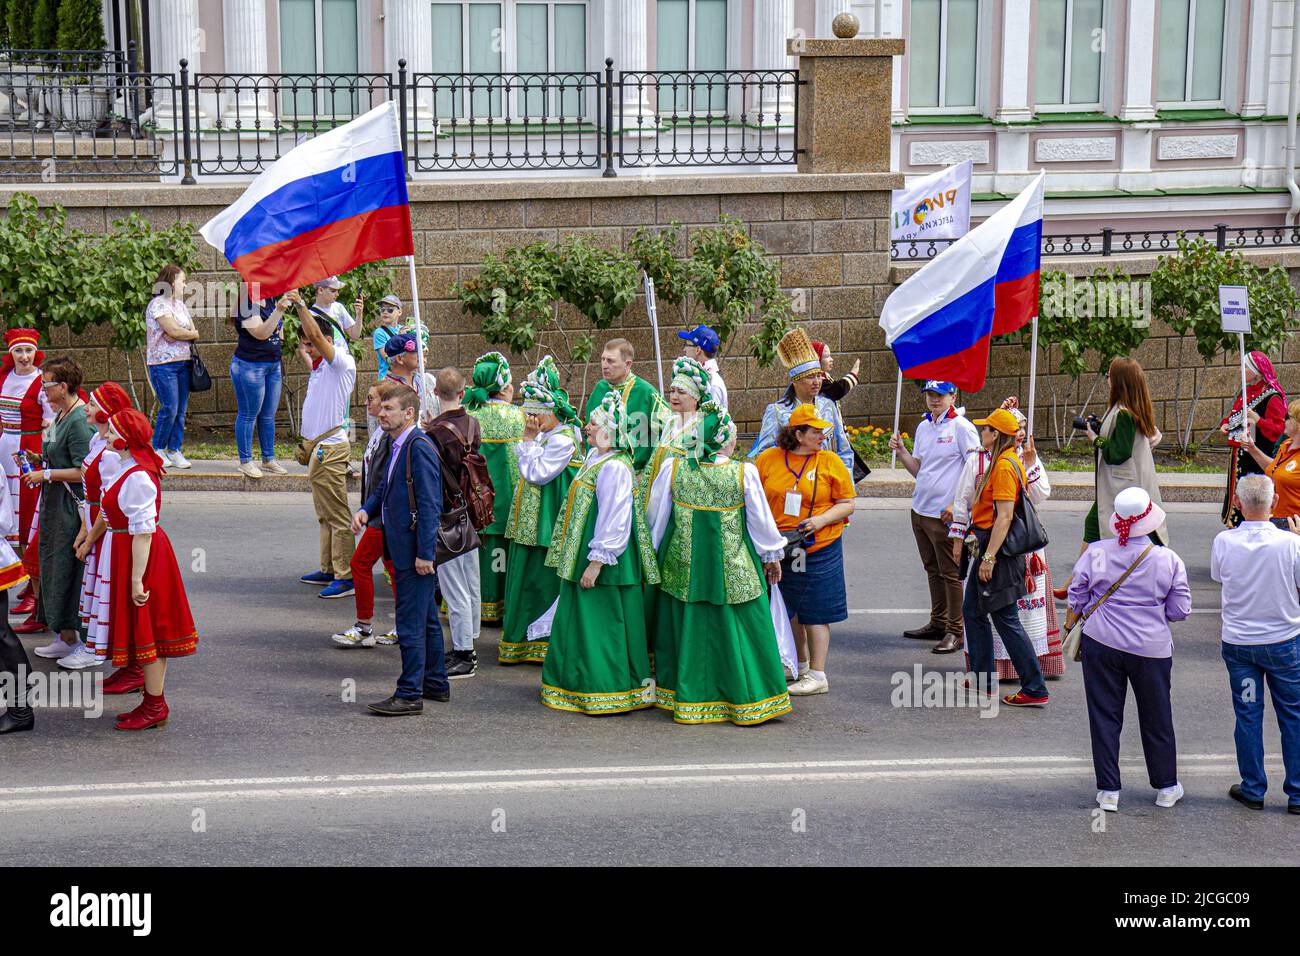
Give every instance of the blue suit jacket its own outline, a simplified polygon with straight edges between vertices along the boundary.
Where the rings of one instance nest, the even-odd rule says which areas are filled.
[[[397,570],[412,570],[417,559],[435,561],[436,536],[440,524],[443,495],[440,463],[431,442],[417,426],[404,442],[391,471],[391,483],[385,473],[377,483],[362,506],[372,520],[382,520],[385,551]],[[406,469],[409,458],[418,519],[413,530],[406,479]]]

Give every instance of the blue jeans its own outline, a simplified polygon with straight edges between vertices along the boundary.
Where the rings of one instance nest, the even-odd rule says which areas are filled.
[[[1264,683],[1269,686],[1280,732],[1285,776],[1283,788],[1291,805],[1300,804],[1300,636],[1287,640],[1265,645],[1241,645],[1222,642],[1221,652],[1229,674],[1235,717],[1234,738],[1243,794],[1250,799],[1263,800],[1267,789],[1263,752]]]
[[[402,671],[397,685],[396,697],[418,701],[424,692],[441,692],[449,689],[445,666],[443,637],[438,615],[437,574],[421,575],[412,569],[394,571],[396,597],[395,620],[402,663]]]
[[[148,366],[148,377],[159,402],[152,443],[155,450],[173,452],[181,450],[184,436],[184,420],[188,403],[190,384],[190,364],[188,359]]]
[[[281,362],[251,362],[232,356],[230,368],[231,378],[237,401],[237,413],[235,421],[235,435],[240,463],[252,461],[252,440],[255,423],[262,460],[269,461],[275,458],[275,418],[280,398],[282,375]]]
[[[1048,697],[1048,692],[1031,642],[1020,623],[1017,601],[1012,601],[1003,607],[985,614],[979,611],[978,562],[973,562],[965,590],[962,609],[965,628],[965,641],[971,668],[982,688],[991,690],[997,687],[993,649],[991,618],[1021,680],[1021,690],[1032,697]]]

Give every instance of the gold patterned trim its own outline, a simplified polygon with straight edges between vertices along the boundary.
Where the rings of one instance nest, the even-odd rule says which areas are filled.
[[[629,712],[652,707],[654,702],[646,698],[646,688],[642,687],[616,692],[594,693],[569,691],[542,683],[541,688],[541,702],[546,706],[555,710],[584,713],[590,716],[598,716]]]
[[[503,642],[499,645],[498,662],[507,665],[522,663],[544,663],[549,642],[544,640],[527,642]]]
[[[481,620],[485,622],[497,622],[502,618],[504,610],[504,601],[495,601],[491,602],[481,602]]]
[[[724,701],[692,702],[681,702],[677,700],[675,691],[657,685],[655,707],[672,713],[675,722],[685,724],[697,724],[727,722],[743,726],[754,725],[793,712],[788,691],[757,702],[745,704],[734,704]]]

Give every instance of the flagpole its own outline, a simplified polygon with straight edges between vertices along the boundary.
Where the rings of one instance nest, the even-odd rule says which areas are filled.
[[[1034,430],[1034,415],[1036,384],[1037,352],[1038,346],[1038,317],[1036,313],[1032,319],[1032,342],[1030,359],[1028,408],[1027,413],[1027,436],[1032,437]]]
[[[896,397],[892,435],[899,435],[899,429],[901,409],[901,394],[903,382],[903,373],[900,365],[898,373],[896,391]],[[891,450],[891,470],[896,467],[897,455],[896,450]]]
[[[645,276],[645,289],[647,314],[652,326],[656,359],[655,361],[659,391],[662,395],[664,391],[659,335],[659,328],[657,320],[657,300],[653,280],[647,272]]]
[[[421,397],[421,412],[432,411],[429,405],[431,398],[427,393],[425,386],[425,365],[423,341],[424,341],[415,264],[413,255],[407,255],[409,277],[413,306],[418,363],[417,392]]]

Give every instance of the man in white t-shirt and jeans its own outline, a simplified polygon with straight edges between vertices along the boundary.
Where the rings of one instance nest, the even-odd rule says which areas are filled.
[[[1262,810],[1267,786],[1262,739],[1265,683],[1271,695],[1280,731],[1288,812],[1300,815],[1300,565],[1300,527],[1295,518],[1288,518],[1289,531],[1275,526],[1269,521],[1277,501],[1272,479],[1259,473],[1240,478],[1232,502],[1245,519],[1236,528],[1219,533],[1211,545],[1211,577],[1222,584],[1222,656],[1228,670],[1235,714],[1235,745],[1242,782],[1231,787],[1228,796],[1251,809]]]
[[[931,601],[931,616],[927,626],[903,632],[905,638],[937,641],[933,653],[951,653],[961,649],[964,634],[962,611],[963,585],[949,536],[949,512],[958,478],[966,457],[979,451],[981,444],[978,430],[955,406],[957,387],[949,382],[931,380],[924,383],[923,390],[928,411],[917,427],[912,452],[908,452],[899,435],[891,436],[890,444],[907,470],[916,480],[912,502],[911,523],[919,553],[928,578]]]
[[[308,475],[314,506],[320,527],[320,571],[304,574],[300,580],[304,583],[322,587],[321,598],[344,598],[354,594],[350,565],[355,547],[351,526],[352,515],[347,496],[347,482],[350,453],[348,418],[356,376],[356,365],[341,334],[327,326],[325,330],[297,292],[288,293],[300,321],[302,337],[299,352],[311,372],[302,411],[301,433],[304,439],[312,444]]]

